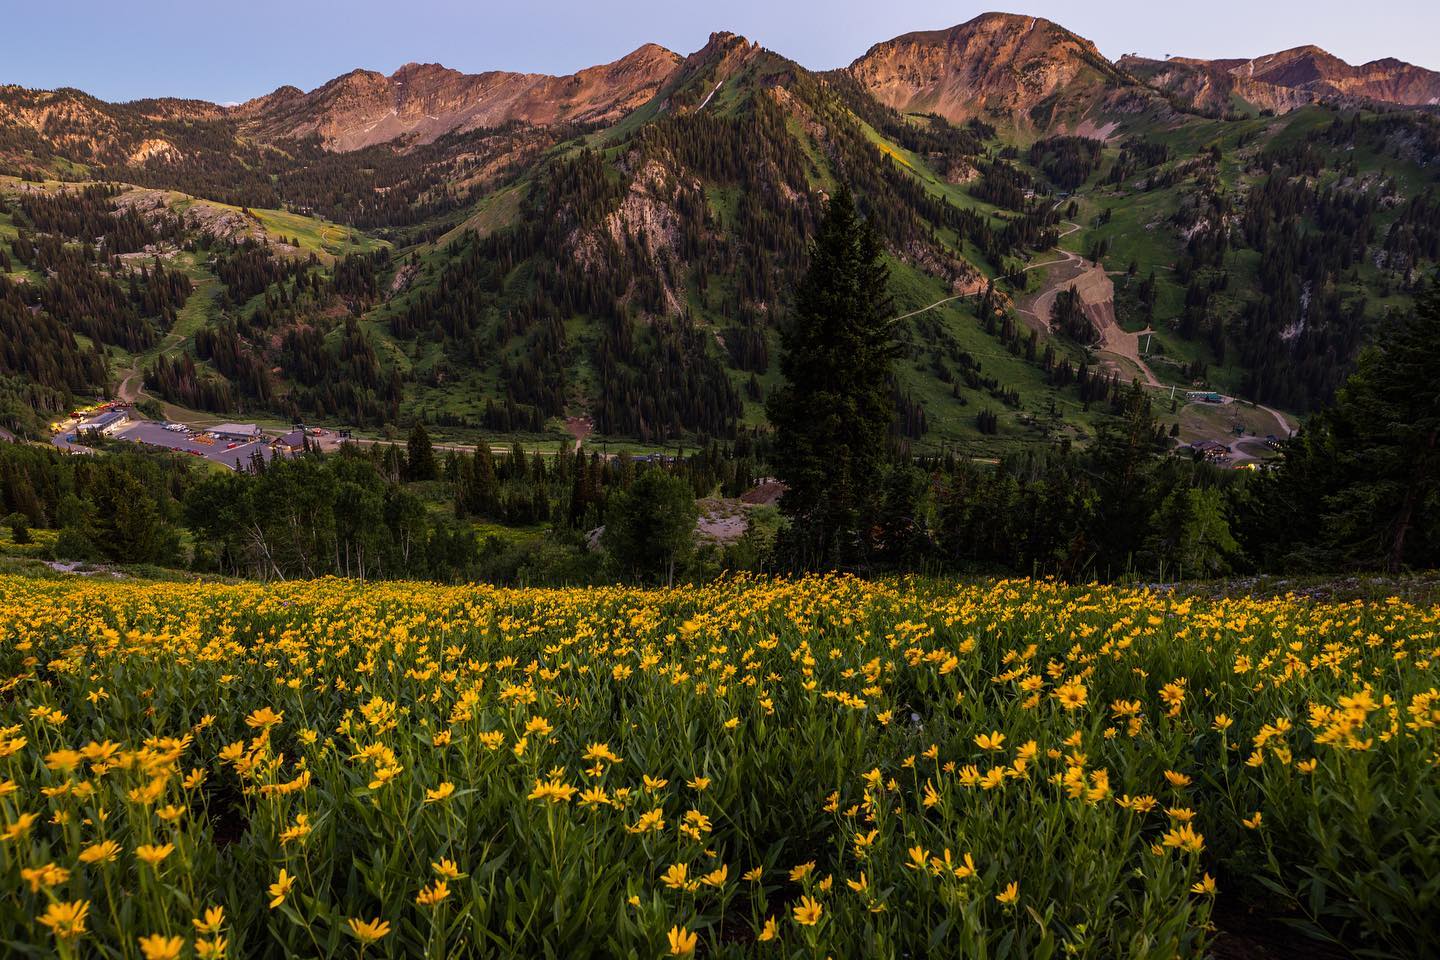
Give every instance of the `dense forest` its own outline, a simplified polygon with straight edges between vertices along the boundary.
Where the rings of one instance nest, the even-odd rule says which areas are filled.
[[[273,579],[334,575],[367,578],[549,582],[593,581],[612,575],[602,555],[587,549],[585,535],[608,521],[611,503],[649,470],[683,481],[688,498],[714,493],[736,497],[755,482],[757,463],[749,440],[723,449],[717,446],[661,466],[595,453],[542,456],[517,444],[505,454],[436,452],[421,427],[403,444],[347,447],[330,457],[311,452],[293,459],[257,460],[242,472],[211,473],[176,455],[119,448],[98,457],[66,456],[54,450],[0,443],[0,512],[12,529],[58,531],[53,552],[67,559],[185,567],[200,572]],[[546,537],[523,541],[477,533],[477,524],[547,526]]]
[[[487,447],[441,453],[418,423],[405,444],[345,445],[336,454],[253,461],[242,472],[204,473],[186,458],[95,440],[104,456],[79,458],[36,446],[0,444],[0,504],[17,544],[44,528],[56,530],[53,553],[68,558],[186,566],[195,571],[273,579],[323,576],[552,583],[699,578],[724,570],[845,568],[865,572],[914,570],[1052,575],[1070,580],[1205,577],[1252,571],[1402,569],[1440,564],[1440,420],[1428,386],[1440,351],[1440,284],[1427,285],[1416,307],[1395,318],[1380,345],[1363,353],[1356,373],[1268,471],[1238,472],[1171,453],[1170,437],[1143,385],[1079,374],[1078,383],[1114,415],[1083,451],[1064,444],[986,464],[952,454],[916,457],[892,428],[896,358],[881,234],[843,190],[826,208],[780,349],[785,387],[769,399],[774,433],[754,431],[680,457],[634,459],[563,448],[544,456],[517,443],[498,457]],[[777,538],[761,539],[753,512],[743,539],[696,549],[696,498],[741,496],[771,469],[787,484]],[[543,529],[518,541],[481,529]]]
[[[847,474],[874,499],[828,508],[813,558],[858,569],[998,570],[1107,577],[1179,567],[1204,572],[1353,564],[1353,546],[1286,543],[1269,525],[1289,463],[1308,457],[1315,476],[1341,482],[1317,461],[1363,432],[1362,416],[1327,413],[1362,392],[1347,387],[1415,312],[1440,258],[1440,123],[1423,112],[1347,104],[1312,105],[1281,116],[1105,113],[1115,124],[1060,124],[1061,97],[1037,108],[1057,122],[1022,135],[999,114],[961,121],[885,107],[849,72],[816,73],[738,38],[719,35],[649,102],[614,124],[511,122],[341,151],[315,135],[274,139],[228,114],[160,100],[112,106],[66,91],[78,117],[105,117],[104,130],[68,118],[43,134],[0,122],[0,265],[0,427],[22,439],[43,440],[55,415],[125,386],[173,416],[319,423],[390,441],[216,478],[103,442],[93,463],[52,462],[31,450],[34,490],[69,488],[85,510],[50,499],[11,509],[88,557],[121,558],[95,486],[126,470],[151,494],[160,534],[136,556],[237,575],[487,576],[543,543],[569,577],[612,574],[587,539],[645,475],[680,476],[695,496],[739,496],[756,477],[796,472],[797,428],[839,417],[867,425],[861,440],[833,428],[811,479]],[[887,281],[870,300],[889,364],[843,391],[801,404],[792,391],[807,364],[845,378],[844,365],[795,361],[797,318],[839,308],[804,299],[827,209],[846,194]],[[1200,388],[1271,406],[1316,424],[1251,478],[1187,456],[1200,431],[1225,432],[1161,395]],[[324,491],[304,540],[278,516],[231,514],[223,532],[188,502],[200,494],[257,504],[303,483]],[[1137,389],[1086,288],[1064,272],[1092,263],[1112,279],[1116,325],[1143,333],[1152,389]],[[482,453],[436,455],[436,470],[414,471],[395,439],[429,432]],[[656,467],[591,454],[623,440],[654,452],[681,445],[703,453]],[[1409,566],[1428,549],[1425,522],[1410,520],[1410,546],[1369,562]],[[342,518],[350,508],[383,518],[383,539],[362,542]],[[782,542],[747,552],[743,565],[790,566],[798,556]],[[491,455],[489,445],[567,447],[566,453]],[[5,103],[37,110],[38,94],[6,87]],[[869,341],[851,336],[844,360],[857,362]],[[526,529],[525,546],[481,532]],[[569,430],[594,434],[577,458]],[[1330,522],[1333,512],[1295,521],[1300,530]],[[685,557],[681,572],[715,562]],[[861,444],[881,460],[852,457]]]
[[[1403,161],[1433,147],[1424,118],[1348,111],[1267,144],[1247,131],[1228,144],[1182,154],[1155,131],[1109,141],[1052,135],[1017,149],[998,127],[976,120],[956,125],[935,114],[902,114],[878,103],[846,74],[813,75],[764,52],[719,109],[665,112],[628,127],[503,125],[446,136],[400,153],[386,145],[334,153],[312,138],[278,151],[221,150],[223,122],[174,131],[187,159],[108,171],[136,185],[172,187],[236,204],[251,227],[266,222],[252,211],[286,206],[397,241],[373,253],[327,254],[284,234],[215,232],[182,208],[134,198],[117,182],[17,192],[5,207],[13,227],[0,268],[32,282],[3,294],[7,343],[28,314],[44,356],[0,352],[0,372],[33,381],[52,404],[29,421],[107,388],[106,348],[144,355],[144,387],[159,398],[201,411],[343,421],[355,427],[403,429],[411,418],[457,430],[544,434],[565,416],[586,415],[600,434],[652,442],[732,438],[759,410],[776,376],[775,351],[824,195],[844,181],[904,272],[1023,297],[1037,277],[1021,270],[1058,243],[1064,222],[1082,215],[1072,194],[1118,192],[1120,198],[1093,201],[1101,234],[1129,192],[1175,195],[1179,208],[1165,225],[1182,239],[1175,261],[1121,286],[1125,309],[1188,340],[1182,372],[1192,381],[1222,369],[1244,396],[1294,411],[1310,411],[1336,391],[1381,315],[1412,293],[1440,252],[1435,185],[1410,190],[1356,151]],[[910,350],[928,356],[933,386],[895,384],[895,433],[923,441],[937,422],[937,386],[961,406],[983,395],[1020,415],[1029,405],[1022,389],[984,373],[974,345],[958,346],[944,327],[912,331]],[[988,298],[980,324],[1049,386],[1074,384],[1096,341],[1083,313],[1062,294],[1047,322],[1066,344],[1034,339],[1005,297]],[[515,208],[485,230],[466,229],[473,202],[501,190]],[[194,288],[208,281],[199,328],[170,335]],[[983,437],[1005,433],[988,408],[963,414]],[[1107,259],[1111,237],[1084,241],[1089,258]],[[926,186],[930,170],[957,189]],[[1222,168],[1239,163],[1239,183]]]
[[[611,506],[647,472],[682,479],[686,498],[741,495],[774,458],[774,449],[747,439],[658,464],[597,454],[544,456],[517,445],[505,454],[436,452],[419,428],[407,445],[379,445],[254,464],[246,473],[206,474],[184,457],[115,451],[99,458],[64,456],[54,451],[0,443],[0,506],[13,526],[56,529],[55,554],[70,559],[183,566],[192,570],[269,579],[328,575],[516,583],[580,583],[661,573],[595,548],[586,534],[617,518]],[[1254,571],[1367,569],[1440,563],[1434,501],[1437,480],[1432,417],[1414,426],[1428,435],[1372,439],[1347,407],[1300,437],[1280,471],[1250,475],[1167,455],[1166,433],[1137,385],[1121,390],[1115,422],[1088,451],[1057,449],[1008,457],[995,467],[956,457],[906,457],[894,446],[852,522],[868,532],[844,565],[865,572],[911,570],[1048,575],[1071,579],[1213,577]],[[786,569],[794,560],[785,547],[748,537],[698,554],[687,536],[677,576],[704,577],[724,569]],[[1397,547],[1392,522],[1356,511],[1410,504],[1409,537]],[[545,528],[544,536],[519,539],[481,533],[486,524]],[[1383,476],[1361,465],[1367,455],[1392,467]],[[653,502],[628,507],[645,517]],[[1407,451],[1430,450],[1418,462]],[[1373,486],[1379,501],[1360,492]]]

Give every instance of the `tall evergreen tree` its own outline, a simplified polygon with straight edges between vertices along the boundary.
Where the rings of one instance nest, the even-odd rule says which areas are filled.
[[[413,481],[435,480],[438,475],[438,468],[435,458],[432,443],[423,425],[417,421],[408,439],[407,446],[409,479]]]
[[[786,383],[772,394],[766,407],[776,434],[774,462],[779,476],[788,486],[780,507],[789,520],[792,561],[801,568],[822,569],[862,560],[868,548],[866,526],[876,505],[894,411],[890,366],[896,354],[887,268],[882,261],[882,242],[873,225],[861,217],[847,188],[842,187],[829,202],[811,247],[809,268],[797,290],[792,317],[781,333],[780,368]]]
[[[1157,564],[1156,574],[1173,578],[1197,578],[1218,576],[1228,573],[1238,549],[1227,520],[1222,492],[1214,487],[1175,486],[1163,499],[1149,523],[1150,532],[1146,551]]]
[[[1164,435],[1155,418],[1150,400],[1137,379],[1119,400],[1121,421],[1102,428],[1088,460],[1098,491],[1092,519],[1091,542],[1097,550],[1095,563],[1101,576],[1111,577],[1121,575],[1131,564],[1147,533],[1147,523],[1155,508],[1155,493],[1152,482],[1154,462],[1161,450]]]
[[[1440,566],[1440,392],[1434,381],[1440,366],[1440,285],[1431,284],[1414,306],[1378,333],[1376,345],[1362,353],[1357,367],[1330,407],[1315,416],[1286,451],[1285,462],[1260,500],[1266,513],[1285,518],[1274,530],[1285,565],[1325,569],[1351,568],[1396,570]]]

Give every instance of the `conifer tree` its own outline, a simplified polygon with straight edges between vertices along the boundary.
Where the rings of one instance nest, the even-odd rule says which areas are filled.
[[[1275,520],[1274,539],[1283,545],[1284,565],[1326,569],[1426,568],[1440,564],[1440,392],[1435,385],[1436,370],[1440,370],[1440,286],[1434,284],[1417,299],[1416,305],[1378,333],[1376,346],[1363,351],[1357,367],[1330,407],[1315,416],[1286,451],[1285,462],[1261,498],[1263,514]]]
[[[408,438],[407,447],[409,480],[414,481],[435,480],[439,474],[431,441],[423,425],[417,422]]]
[[[1091,541],[1097,549],[1096,563],[1100,573],[1108,577],[1119,576],[1130,565],[1147,532],[1147,522],[1155,507],[1152,470],[1164,436],[1154,417],[1151,402],[1137,379],[1119,399],[1120,422],[1102,428],[1089,458],[1089,467],[1099,490],[1092,519]]]
[[[800,568],[823,569],[864,560],[868,548],[866,527],[876,505],[882,469],[888,455],[888,436],[895,413],[891,384],[891,363],[897,352],[881,240],[873,225],[861,217],[847,188],[842,187],[830,201],[811,246],[809,268],[796,293],[791,320],[781,333],[783,386],[773,393],[766,407],[776,432],[775,459],[778,476],[789,486],[780,504],[790,523],[791,560]]]

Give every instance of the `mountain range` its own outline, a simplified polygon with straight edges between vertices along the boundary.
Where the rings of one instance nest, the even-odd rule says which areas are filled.
[[[1307,45],[1252,59],[1205,60],[1177,57],[1162,61],[1131,56],[1122,57],[1116,65],[1133,76],[1193,106],[1226,110],[1236,101],[1280,113],[1310,103],[1362,104],[1368,101],[1408,106],[1434,107],[1440,103],[1440,73],[1390,58],[1354,66],[1315,46]]]
[[[407,64],[390,75],[358,69],[308,92],[289,86],[233,107],[177,98],[108,103],[76,90],[0,89],[0,306],[0,378],[14,409],[64,404],[63,395],[121,387],[188,409],[336,419],[366,427],[421,419],[454,431],[546,432],[585,417],[614,437],[734,436],[763,424],[763,400],[777,378],[770,356],[823,199],[844,182],[885,237],[897,307],[913,312],[896,381],[897,429],[917,442],[1086,441],[1105,414],[1093,399],[1133,376],[1157,386],[1206,384],[1297,412],[1325,399],[1388,310],[1399,308],[1436,258],[1437,72],[1389,59],[1354,67],[1312,46],[1249,60],[1105,58],[1090,41],[1045,18],[988,13],[948,30],[909,33],[874,45],[846,68],[818,73],[742,37],[721,32],[686,57],[649,43],[616,61],[562,76],[497,72],[466,74],[435,64]],[[24,350],[29,325],[55,346],[43,363]],[[148,288],[173,270],[177,304]]]
[[[537,125],[564,122],[608,123],[619,119],[651,98],[680,66],[681,56],[651,43],[616,61],[562,77],[501,72],[467,75],[436,64],[406,64],[389,76],[358,69],[307,93],[285,86],[266,96],[242,104],[231,111],[247,132],[271,140],[318,135],[331,150],[350,150],[403,137],[423,144],[447,133],[499,126],[514,120]]]
[[[1127,55],[1112,63],[1091,42],[1044,18],[992,13],[947,30],[913,32],[876,44],[844,70],[882,104],[903,112],[935,113],[957,123],[977,116],[990,121],[1012,121],[1050,132],[1081,132],[1086,114],[1142,111],[1158,91],[1184,109],[1227,110],[1239,105],[1280,112],[1315,103],[1370,103],[1425,107],[1440,105],[1440,72],[1388,58],[1354,66],[1312,45],[1255,58],[1208,60],[1178,57],[1159,60]],[[39,91],[0,85],[0,124],[27,129],[56,148],[99,146],[128,132],[138,135],[146,124],[232,122],[240,134],[267,143],[316,135],[329,150],[348,151],[387,142],[428,143],[443,135],[506,124],[613,123],[663,92],[705,49],[688,59],[656,44],[646,44],[618,60],[562,76],[495,71],[468,75],[437,64],[408,63],[389,75],[359,68],[306,93],[291,85],[235,106],[166,98],[110,105],[73,89]],[[145,145],[144,137],[129,156],[141,160],[166,153],[165,145]],[[1074,113],[1051,109],[1042,118],[1036,111],[1059,102],[1075,106]]]

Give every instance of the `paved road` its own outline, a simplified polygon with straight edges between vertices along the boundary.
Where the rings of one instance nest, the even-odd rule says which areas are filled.
[[[68,435],[65,431],[53,435],[50,442],[59,449],[67,453],[94,455],[97,451],[93,448],[82,444],[72,443],[64,438]]]

